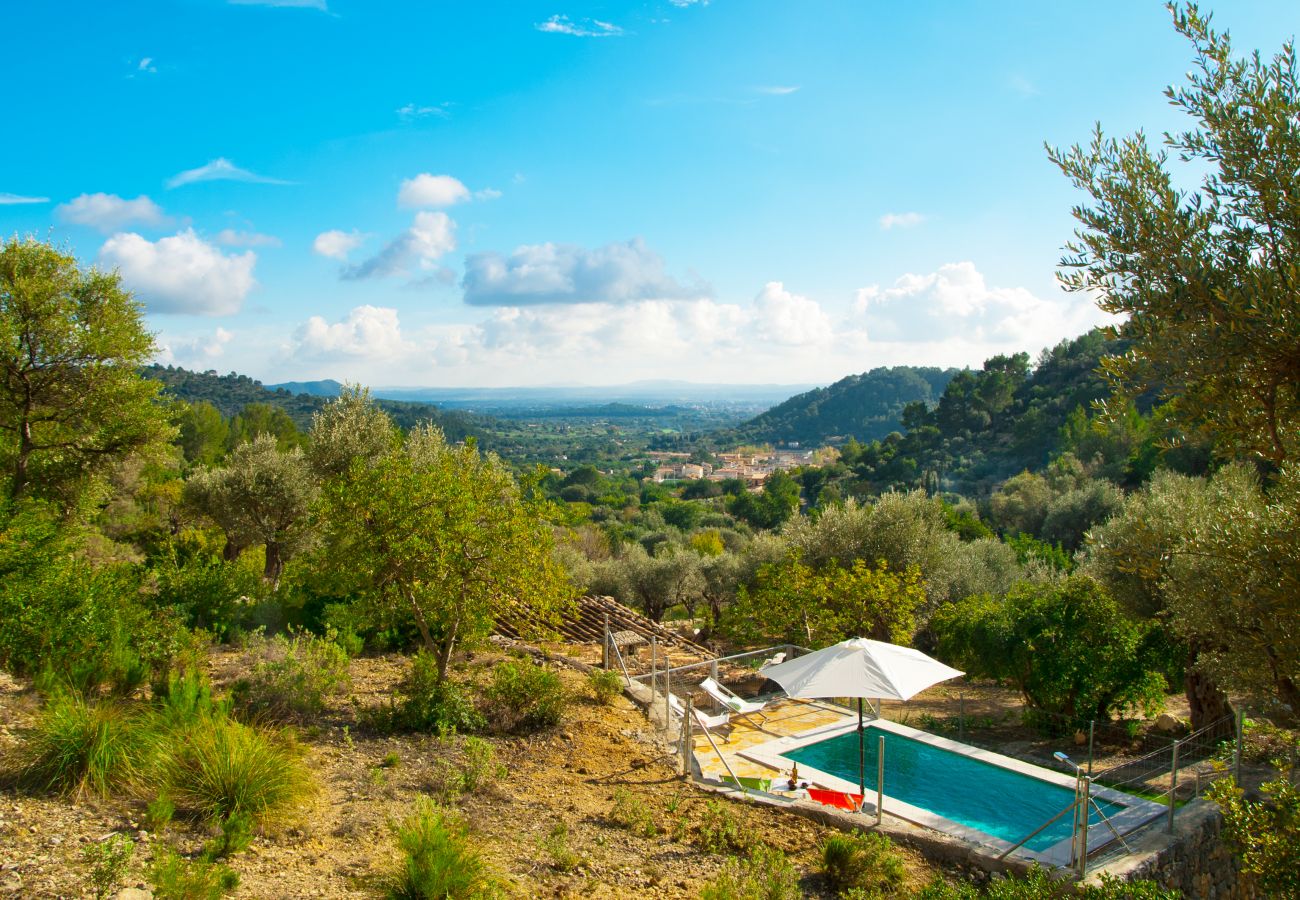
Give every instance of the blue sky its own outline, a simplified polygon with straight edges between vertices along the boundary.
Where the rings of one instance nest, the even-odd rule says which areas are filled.
[[[684,0],[437,3],[390,0],[124,0],[17,4],[6,11],[6,138],[0,141],[0,234],[48,237],[88,263],[115,269],[144,304],[164,362],[250,374],[265,381],[330,377],[379,385],[609,384],[651,377],[730,382],[826,382],[882,364],[977,365],[993,352],[1037,351],[1103,320],[1088,300],[1060,293],[1053,278],[1077,197],[1047,160],[1042,145],[1082,141],[1098,119],[1111,134],[1181,127],[1160,91],[1190,68],[1190,53],[1158,1],[1102,0],[1093,3]],[[1300,29],[1300,7],[1290,0],[1214,3],[1215,25],[1231,30],[1238,50],[1271,53]]]

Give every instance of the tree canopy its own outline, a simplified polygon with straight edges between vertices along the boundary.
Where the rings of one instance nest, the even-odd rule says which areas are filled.
[[[154,351],[153,337],[143,328],[140,305],[122,288],[116,274],[80,269],[75,258],[32,238],[0,244],[0,455],[6,472],[5,494],[12,499],[27,496],[54,498],[65,504],[74,504],[88,480],[103,474],[113,463],[134,452],[164,444],[172,434],[165,409],[158,400],[159,384],[139,377],[138,369]]]

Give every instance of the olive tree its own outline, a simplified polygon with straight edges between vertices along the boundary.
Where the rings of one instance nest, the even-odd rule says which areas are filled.
[[[0,462],[6,471],[4,492],[11,500],[31,496],[53,498],[66,505],[75,505],[85,485],[129,455],[165,445],[174,432],[159,398],[160,383],[142,378],[138,370],[154,352],[153,338],[143,327],[140,305],[122,288],[116,274],[80,269],[75,259],[49,245],[29,238],[0,244]]]

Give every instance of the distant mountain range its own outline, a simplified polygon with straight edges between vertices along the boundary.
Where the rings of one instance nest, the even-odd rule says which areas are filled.
[[[762,410],[791,396],[808,390],[812,385],[694,383],[680,380],[647,380],[618,385],[599,386],[581,385],[528,386],[494,388],[462,387],[371,387],[374,397],[411,402],[434,403],[445,409],[472,409],[499,414],[594,405],[626,404],[644,407],[719,405],[742,405]],[[320,381],[289,382],[267,386],[269,390],[285,390],[291,393],[325,397],[337,396],[342,387],[338,381],[328,379]]]

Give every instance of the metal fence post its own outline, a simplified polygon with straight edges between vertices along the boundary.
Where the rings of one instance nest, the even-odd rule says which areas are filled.
[[[602,648],[602,668],[606,669],[610,669],[610,616],[608,612],[604,613],[604,640]]]
[[[959,694],[959,740],[964,742],[964,691]]]
[[[1234,763],[1233,767],[1233,775],[1234,781],[1239,787],[1241,783],[1241,767],[1243,751],[1244,719],[1244,709],[1236,710]]]
[[[668,659],[666,654],[665,659],[664,677],[665,681],[664,688],[664,711],[665,717],[664,721],[665,733],[671,730],[671,693],[670,674],[671,670],[668,665]]]
[[[1092,774],[1094,755],[1094,746],[1095,720],[1090,720],[1088,740],[1087,774],[1090,778]]]
[[[647,718],[650,718],[653,704],[658,687],[658,665],[657,642],[655,637],[651,636],[650,640],[651,656],[651,670],[650,685],[651,693],[646,709]]]
[[[1176,804],[1176,794],[1178,775],[1178,756],[1180,741],[1174,740],[1172,747],[1171,776],[1167,832],[1173,834]]]
[[[681,750],[682,774],[689,780],[693,773],[693,767],[691,761],[693,754],[692,720],[693,714],[693,702],[692,695],[688,693],[685,702],[685,713],[681,729]]]
[[[1088,837],[1091,797],[1090,799],[1091,777],[1086,775],[1082,780],[1082,805],[1079,862],[1079,875],[1080,879],[1086,878],[1088,849]]]
[[[717,682],[719,673],[717,660],[715,659],[710,662],[710,677]]]

